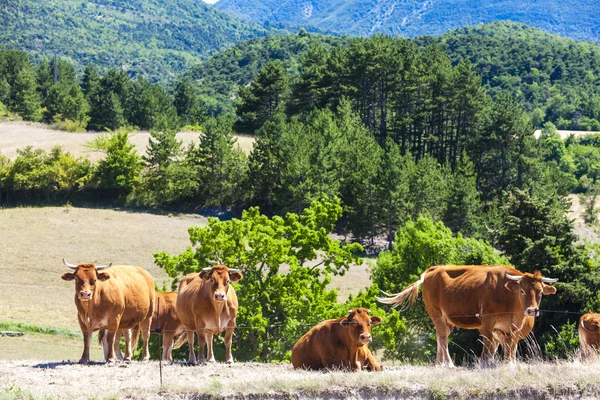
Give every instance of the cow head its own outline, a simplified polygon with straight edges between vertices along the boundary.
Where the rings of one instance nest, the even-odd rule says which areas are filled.
[[[104,266],[96,266],[93,264],[86,264],[74,265],[66,262],[64,258],[62,260],[65,265],[75,271],[71,273],[64,273],[61,278],[66,281],[75,280],[75,288],[77,297],[81,301],[87,301],[91,300],[95,289],[97,281],[105,281],[110,278],[109,274],[100,271],[111,267],[112,263]]]
[[[238,269],[231,269],[223,265],[216,265],[209,268],[204,268],[200,273],[200,277],[205,281],[210,282],[214,300],[218,302],[226,301],[229,288],[230,282],[236,282],[244,277]]]
[[[555,283],[559,279],[543,278],[540,271],[536,271],[534,274],[526,273],[522,275],[514,275],[506,274],[507,281],[505,287],[509,290],[519,294],[521,300],[521,304],[524,305],[524,316],[538,316],[542,295],[551,295],[556,293],[556,288],[545,283]]]
[[[371,327],[377,325],[382,321],[380,317],[370,315],[371,311],[364,308],[358,308],[348,311],[348,316],[340,321],[340,324],[346,328],[351,340],[360,346],[372,342]]]

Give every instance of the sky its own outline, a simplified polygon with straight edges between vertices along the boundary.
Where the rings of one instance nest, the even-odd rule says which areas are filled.
[[[219,0],[202,0],[206,3],[213,4],[217,2]]]

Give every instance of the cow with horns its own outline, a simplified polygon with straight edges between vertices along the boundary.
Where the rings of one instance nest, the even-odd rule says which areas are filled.
[[[428,268],[421,276],[419,280],[413,283],[400,293],[391,295],[384,292],[387,297],[377,297],[378,301],[396,307],[408,301],[410,306],[414,303],[418,295],[419,286],[422,286],[422,294],[426,309],[436,328],[437,342],[437,363],[452,367],[453,363],[448,350],[448,336],[454,327],[479,330],[483,339],[483,348],[481,358],[481,366],[493,365],[495,354],[499,345],[504,345],[511,362],[516,352],[517,341],[533,328],[533,317],[538,316],[542,295],[551,295],[556,293],[556,288],[547,284],[558,280],[543,277],[538,270],[534,274],[523,273],[509,266],[490,266],[486,265],[470,266],[438,265]]]
[[[234,362],[231,352],[232,337],[236,323],[236,318],[238,310],[238,300],[234,289],[230,283],[239,281],[242,277],[242,273],[237,269],[232,269],[222,265],[216,265],[209,268],[205,268],[199,273],[194,273],[187,275],[180,281],[176,305],[176,310],[180,320],[186,329],[189,348],[189,364],[205,363],[204,351],[205,343],[207,347],[207,358],[210,363],[215,361],[212,348],[213,334],[220,334],[225,330],[226,362],[230,364]],[[194,353],[194,331],[198,334],[199,347],[197,359]],[[185,339],[183,338],[175,343],[175,348],[179,347]]]
[[[375,371],[381,371],[381,367],[377,362],[368,348],[368,343],[372,342],[371,327],[381,323],[380,317],[370,315],[371,311],[363,308],[358,308],[349,311],[347,316],[333,320],[326,320],[315,326],[297,341],[292,350],[291,360],[294,368],[313,369],[338,369],[354,371],[368,370]]]
[[[587,313],[582,315],[579,321],[579,326],[578,331],[582,358],[594,358],[600,348],[600,314],[594,313]]]
[[[62,279],[68,281],[75,280],[75,303],[78,314],[78,321],[83,334],[84,348],[80,363],[86,363],[90,361],[89,351],[93,332],[103,329],[107,330],[105,351],[105,361],[110,364],[115,362],[114,344],[116,335],[119,330],[128,331],[138,325],[143,337],[144,347],[142,353],[142,359],[146,360],[149,356],[148,341],[152,316],[154,311],[155,299],[154,281],[151,275],[140,267],[132,266],[121,266],[85,264],[74,265],[67,262],[63,259],[63,264],[74,271],[62,274]],[[132,355],[131,341],[126,337],[125,360],[130,360]]]

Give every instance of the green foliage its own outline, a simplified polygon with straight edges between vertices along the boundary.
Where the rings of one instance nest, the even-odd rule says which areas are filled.
[[[343,274],[352,264],[361,261],[353,254],[363,249],[357,244],[343,245],[328,236],[342,212],[339,200],[325,200],[312,203],[301,215],[289,213],[282,217],[277,216],[270,218],[260,214],[257,208],[251,208],[243,212],[241,219],[233,219],[226,221],[210,218],[207,227],[189,227],[191,246],[179,255],[174,256],[164,253],[155,253],[155,262],[177,281],[179,277],[218,263],[243,270],[244,279],[235,286],[240,306],[237,322],[237,338],[234,342],[234,353],[239,360],[279,361],[289,359],[292,344],[310,327],[331,315],[336,302],[337,293],[326,289],[330,279],[329,274]]]
[[[36,60],[52,57],[56,53],[73,61],[80,72],[86,64],[94,64],[104,71],[110,68],[123,68],[131,76],[145,76],[154,82],[171,80],[175,75],[215,52],[229,47],[238,42],[266,34],[268,30],[263,27],[241,21],[206,4],[192,0],[173,1],[143,0],[133,2],[118,0],[99,0],[93,1],[73,0],[53,0],[42,4],[33,0],[21,1],[9,0],[4,6],[0,19],[0,44],[24,49],[33,54]],[[52,35],[44,34],[52,31]]]
[[[124,196],[131,192],[139,180],[139,174],[142,167],[141,157],[137,153],[134,145],[129,143],[129,135],[127,131],[123,130],[112,133],[109,135],[101,136],[89,145],[93,150],[105,152],[106,157],[99,162],[94,174],[94,179],[97,183],[99,188],[112,192],[119,196]]]
[[[76,159],[68,153],[63,152],[60,147],[55,147],[48,153],[40,149],[35,150],[30,146],[17,151],[18,155],[12,163],[5,159],[0,158],[0,188],[4,187],[5,191],[9,192],[13,200],[46,200],[66,198],[83,189],[92,178],[92,166],[89,160]]]
[[[555,329],[545,334],[544,347],[546,357],[553,359],[557,359],[572,358],[577,350],[580,346],[577,327],[579,325],[575,322],[568,322],[561,326],[559,332]]]

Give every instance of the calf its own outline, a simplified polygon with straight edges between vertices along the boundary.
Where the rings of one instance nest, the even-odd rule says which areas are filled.
[[[350,311],[347,316],[334,320],[327,320],[318,324],[298,340],[292,350],[291,362],[294,368],[315,369],[338,369],[355,371],[366,370],[380,371],[382,368],[376,361],[368,348],[368,343],[372,342],[371,327],[381,323],[381,317],[370,316],[370,310],[358,308]]]

